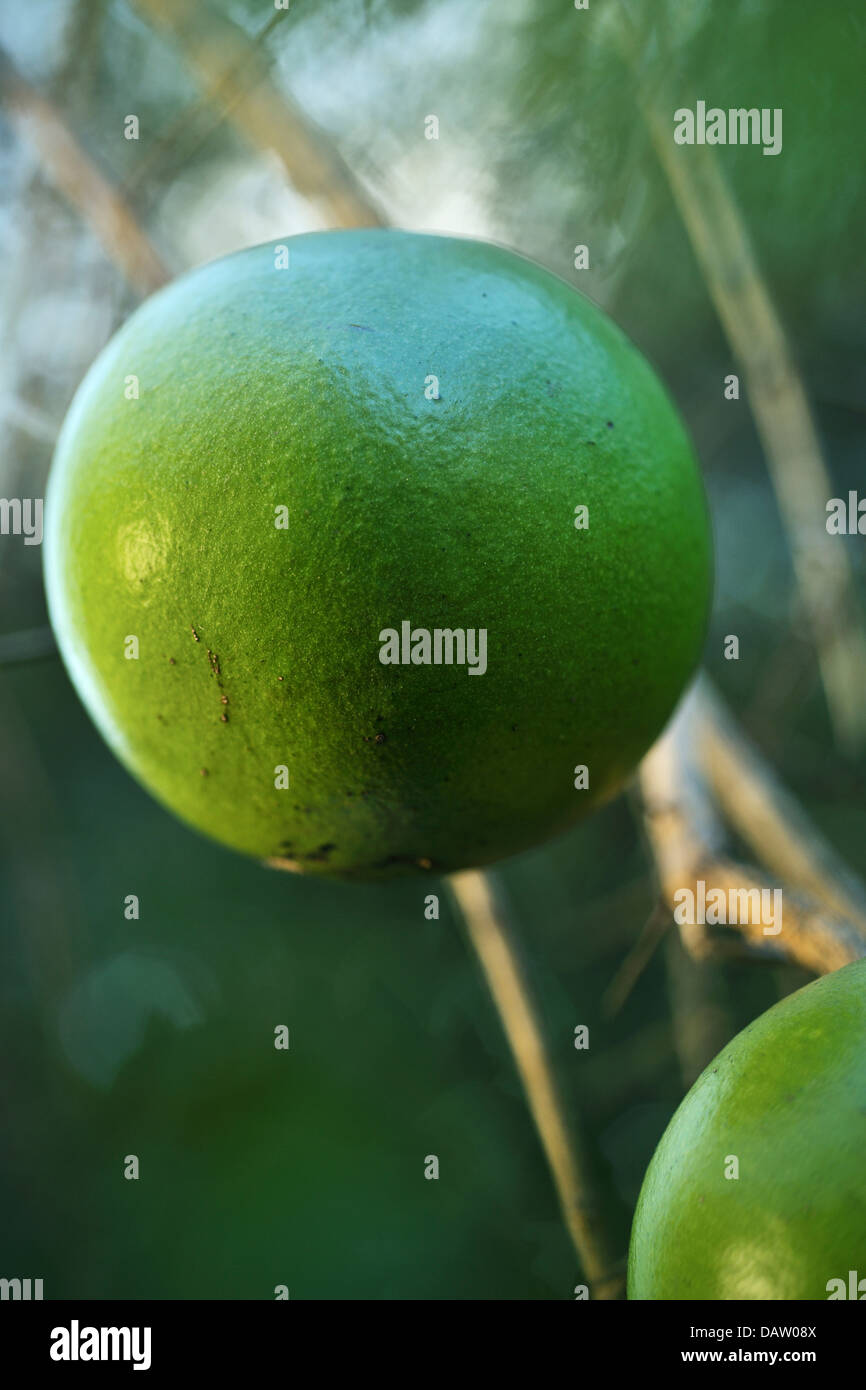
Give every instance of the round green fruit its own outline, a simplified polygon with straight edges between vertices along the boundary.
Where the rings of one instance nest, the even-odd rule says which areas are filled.
[[[186,821],[239,850],[311,873],[370,877],[481,864],[535,845],[615,792],[665,723],[699,659],[709,603],[711,555],[705,498],[690,446],[675,409],[644,359],[597,308],[559,279],[514,253],[477,241],[375,230],[310,234],[245,251],[195,270],[145,303],[102,352],[75,397],[58,444],[46,507],[46,572],[51,618],[73,682],[110,746],[145,786]],[[589,788],[575,787],[577,765],[588,767]]]
[[[732,1040],[698,1079],[670,1122],[647,1171],[634,1219],[629,1260],[628,1297],[649,1300],[818,1300],[851,1296],[850,1271],[858,1271],[866,1294],[866,1189],[863,1178],[866,1137],[866,961],[859,961],[815,981],[773,1007]]]

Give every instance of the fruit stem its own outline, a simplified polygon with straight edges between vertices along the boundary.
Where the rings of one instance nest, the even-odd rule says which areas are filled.
[[[574,1120],[568,1124],[536,1012],[521,968],[509,926],[510,914],[500,880],[479,870],[465,870],[451,876],[448,881],[499,1014],[551,1172],[565,1222],[594,1299],[612,1299],[621,1296],[623,1282],[601,1221],[601,1203],[592,1183],[587,1157],[579,1140]]]

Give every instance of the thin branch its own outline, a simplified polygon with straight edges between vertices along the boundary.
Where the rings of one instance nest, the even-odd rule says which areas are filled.
[[[696,705],[696,736],[700,760],[721,808],[731,823],[760,859],[777,877],[825,904],[838,915],[849,918],[866,939],[866,887],[824,837],[774,771],[740,729],[706,678],[699,683]]]
[[[139,226],[129,207],[99,170],[77,141],[54,106],[38,92],[17,70],[4,50],[0,49],[0,95],[20,132],[34,147],[48,176],[91,227],[109,256],[119,267],[130,283],[142,294],[150,293],[166,284],[170,275],[149,239]]]
[[[866,636],[846,548],[826,532],[826,507],[834,492],[805,388],[734,197],[727,184],[714,148],[704,145],[687,148],[673,143],[672,114],[684,99],[672,100],[664,76],[652,89],[641,73],[640,41],[627,9],[621,6],[621,45],[636,80],[637,99],[727,339],[742,373],[790,545],[795,573],[817,653],[829,711],[838,742],[849,751],[861,747],[866,736]]]
[[[726,902],[741,901],[735,894],[762,892],[779,886],[755,869],[735,863],[723,853],[725,832],[700,762],[701,732],[716,726],[713,707],[699,684],[689,692],[670,726],[640,765],[640,785],[644,803],[646,829],[657,867],[662,894],[672,911],[682,907],[681,890],[691,891],[696,902],[702,890],[706,900],[714,890],[720,890]],[[720,934],[735,929],[757,957],[768,960],[791,959],[816,974],[826,973],[866,954],[866,935],[856,922],[815,896],[784,887],[782,929],[778,934],[765,932],[777,924],[749,911],[746,921],[715,928],[703,921],[683,921],[679,929],[685,947],[698,959],[730,954],[729,939]],[[764,803],[772,808],[768,823],[780,846],[784,837],[784,803],[773,799],[774,778],[763,779]],[[736,758],[729,762],[727,776],[739,779],[747,765]],[[750,820],[753,843],[761,844],[760,820]],[[759,778],[763,770],[756,751],[751,766],[751,778]],[[789,857],[795,853],[795,840],[784,851]]]
[[[678,1060],[683,1088],[689,1089],[708,1064],[725,1046],[735,1030],[729,1013],[727,993],[715,953],[702,957],[686,950],[681,939],[672,933],[666,940],[664,952],[674,1046]]]
[[[208,5],[187,0],[133,0],[139,10],[154,24],[168,33],[180,51],[188,67],[206,97],[223,110],[250,145],[276,153],[295,189],[322,208],[330,224],[337,227],[385,225],[381,214],[329,140],[294,102],[272,82],[265,59],[243,29]]]
[[[623,1007],[673,923],[672,917],[664,901],[659,901],[646,921],[635,942],[621,963],[602,999],[602,1011],[608,1019],[614,1018]]]
[[[232,108],[243,94],[248,81],[255,83],[261,75],[260,50],[273,31],[289,14],[290,10],[277,10],[249,42],[249,47],[239,54],[237,64],[220,82],[219,91],[200,95],[171,120],[169,124],[152,140],[123,185],[125,195],[130,196],[158,171],[164,176],[167,156],[171,154],[174,169],[189,162],[201,147],[230,116]],[[215,110],[216,96],[220,97],[221,105]],[[255,59],[255,70],[252,69],[251,59]],[[197,134],[196,126],[205,125]],[[184,147],[178,155],[178,145]]]
[[[451,876],[448,883],[466,924],[467,931],[497,1007],[551,1171],[565,1221],[594,1298],[613,1299],[621,1292],[621,1278],[614,1273],[615,1262],[608,1248],[600,1215],[601,1205],[595,1193],[584,1154],[575,1134],[574,1120],[569,1127],[532,1002],[510,936],[507,908],[501,886],[492,874],[470,869]]]

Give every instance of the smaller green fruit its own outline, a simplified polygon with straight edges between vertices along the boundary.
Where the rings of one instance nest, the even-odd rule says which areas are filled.
[[[629,1260],[628,1298],[650,1300],[821,1300],[850,1297],[850,1271],[856,1271],[866,1293],[866,1187],[863,1168],[866,1145],[866,960],[818,979],[770,1009],[730,1042],[698,1079],[670,1122],[647,1171],[634,1219]]]

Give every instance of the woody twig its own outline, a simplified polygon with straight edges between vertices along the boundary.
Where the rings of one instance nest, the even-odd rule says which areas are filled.
[[[149,294],[168,282],[170,274],[127,203],[82,147],[55,106],[36,90],[16,68],[7,54],[0,49],[0,96],[24,139],[34,147],[47,174],[95,233],[110,258],[139,293]]]
[[[740,956],[744,942],[751,957],[768,961],[790,959],[816,974],[826,973],[866,954],[866,890],[814,827],[758,753],[738,731],[704,677],[688,693],[672,723],[642,763],[639,777],[648,839],[655,859],[662,896],[677,920],[684,946],[698,959]],[[723,809],[756,853],[758,866],[739,864],[726,854]],[[732,904],[737,920],[719,925],[691,909],[699,902]]]

